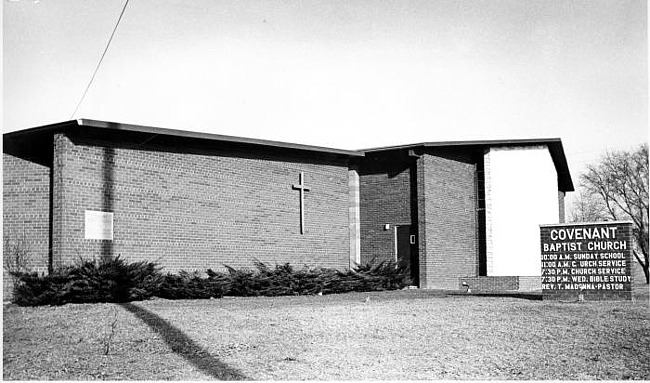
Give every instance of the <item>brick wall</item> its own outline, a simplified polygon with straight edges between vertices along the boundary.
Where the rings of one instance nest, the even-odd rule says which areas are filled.
[[[565,223],[565,218],[566,220],[565,213],[565,197],[566,193],[562,191],[558,191],[558,199],[559,213],[558,222],[561,223]]]
[[[349,200],[349,216],[350,250],[350,267],[353,267],[361,262],[360,212],[359,178],[358,167],[354,166],[349,169],[348,174]]]
[[[3,266],[6,265],[5,261],[10,255],[5,245],[8,241],[13,247],[17,242],[23,244],[28,250],[28,265],[33,271],[46,272],[48,267],[49,247],[49,232],[50,208],[49,204],[50,188],[50,168],[3,152],[3,236],[5,243],[3,247]],[[12,281],[5,268],[3,267],[3,300],[9,300],[12,293]]]
[[[66,264],[80,256],[90,258],[121,254],[124,259],[156,261],[170,271],[213,268],[222,270],[222,263],[237,267],[249,267],[253,259],[271,263],[289,262],[297,266],[305,264],[346,269],[349,265],[348,188],[348,168],[346,159],[320,159],[315,155],[304,162],[277,154],[268,154],[263,150],[213,151],[209,153],[193,154],[161,150],[139,150],[120,147],[95,146],[78,137],[70,138],[61,134],[55,137],[54,162],[54,222],[61,230],[54,233],[54,258]],[[84,239],[84,210],[114,211],[114,241]],[[299,192],[291,187],[299,183],[299,172],[304,172],[304,183],[312,190],[305,192],[305,233],[300,235]]]
[[[66,218],[65,213],[64,197],[66,193],[64,178],[66,162],[70,162],[72,160],[67,160],[68,152],[71,152],[74,146],[68,138],[61,134],[53,136],[52,189],[52,266],[56,270],[64,265],[63,259],[65,235],[64,227]],[[69,184],[75,181],[71,178],[75,175],[71,174],[68,177]],[[67,261],[72,264],[72,255],[70,254]],[[82,256],[82,254],[77,255]]]
[[[541,278],[537,276],[477,276],[475,277],[460,277],[458,288],[464,291],[467,287],[462,284],[467,283],[473,292],[506,291],[537,291],[541,290]]]
[[[519,290],[519,277],[515,276],[477,276],[473,277],[460,277],[458,281],[458,288],[462,290],[468,288],[462,284],[465,283],[468,285],[472,292],[491,291],[513,291]],[[537,279],[539,282],[539,277]]]
[[[465,158],[461,155],[434,151],[420,157],[417,164],[418,190],[418,223],[420,239],[419,245],[420,259],[420,285],[424,288],[458,289],[458,277],[478,275],[478,256],[476,180],[476,166],[469,157]]]
[[[395,235],[392,226],[402,224],[411,224],[411,167],[407,162],[385,163],[382,167],[368,166],[362,169],[359,178],[361,237],[361,263],[369,262],[373,259],[380,260],[395,260]],[[390,230],[384,230],[385,223],[391,225]]]
[[[541,291],[541,276],[519,276],[519,290],[522,291],[537,291],[537,290]]]

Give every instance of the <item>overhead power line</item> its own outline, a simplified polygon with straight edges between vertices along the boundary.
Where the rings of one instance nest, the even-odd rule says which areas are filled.
[[[70,117],[71,121],[78,110],[86,95],[94,79],[107,52],[118,27],[127,7],[129,0],[126,1],[117,21],[104,50],[88,84],[85,89],[82,96]]]

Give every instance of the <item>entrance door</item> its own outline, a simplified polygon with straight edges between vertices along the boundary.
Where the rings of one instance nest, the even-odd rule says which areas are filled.
[[[398,262],[406,265],[409,271],[413,286],[419,286],[419,263],[417,247],[417,236],[411,225],[401,225],[396,227],[397,247],[396,245],[397,253],[397,260]]]

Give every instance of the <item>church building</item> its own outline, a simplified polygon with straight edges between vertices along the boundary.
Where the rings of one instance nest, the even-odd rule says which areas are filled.
[[[408,263],[414,286],[433,289],[530,290],[540,289],[539,225],[564,222],[564,195],[574,189],[560,138],[424,143],[353,151],[100,121],[80,119],[3,134],[3,233],[6,240],[22,243],[29,253],[27,267],[44,273],[77,261],[119,255],[128,261],[156,261],[165,271],[223,269],[224,264],[238,268],[251,267],[254,259],[271,264],[286,263],[342,269],[370,261],[393,260]],[[5,270],[5,298],[10,290]]]

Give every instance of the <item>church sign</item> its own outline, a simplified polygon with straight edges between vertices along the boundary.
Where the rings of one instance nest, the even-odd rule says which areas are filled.
[[[541,254],[543,299],[558,300],[631,300],[631,282],[632,222],[605,222],[603,223],[589,223],[546,225],[541,225]]]

